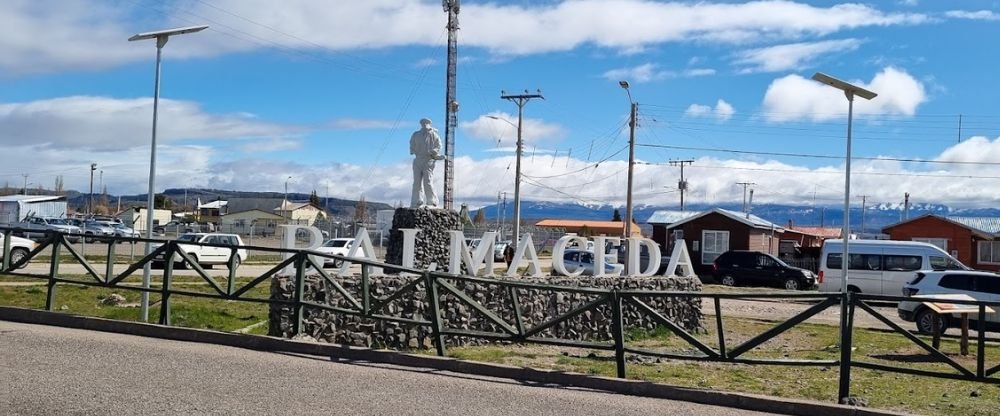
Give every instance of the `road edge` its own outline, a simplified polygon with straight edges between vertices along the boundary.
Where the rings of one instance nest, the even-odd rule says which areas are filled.
[[[807,416],[823,415],[842,416],[900,416],[909,414],[892,411],[854,407],[822,402],[742,393],[681,387],[645,381],[621,379],[566,372],[469,361],[452,358],[364,348],[332,344],[292,340],[267,336],[252,335],[158,325],[20,308],[0,306],[0,320],[23,323],[64,327],[180,341],[207,343],[267,352],[285,352],[329,357],[335,360],[362,361],[432,369],[460,373],[598,390],[636,396],[683,401],[763,412]]]

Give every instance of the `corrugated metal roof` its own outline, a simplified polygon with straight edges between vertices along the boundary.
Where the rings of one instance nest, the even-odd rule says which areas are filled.
[[[228,205],[228,201],[221,200],[215,201],[202,204],[198,206],[198,209],[220,209]]]
[[[9,195],[0,197],[0,202],[17,201],[29,203],[34,202],[42,202],[60,200],[65,200],[64,196],[33,195],[32,195]]]
[[[691,217],[700,214],[696,211],[659,210],[654,212],[646,222],[648,224],[671,224]]]
[[[534,224],[538,227],[563,228],[575,229],[586,226],[588,228],[595,230],[621,230],[624,223],[616,221],[602,221],[580,220],[545,219]],[[636,223],[631,224],[632,234],[640,234],[640,228]]]
[[[974,217],[948,216],[947,219],[988,234],[996,234],[1000,233],[1000,217]]]
[[[752,214],[748,214],[740,212],[717,208],[716,210],[726,214],[732,217],[738,217],[741,221],[748,222],[757,228],[768,228],[773,227],[779,229],[783,229],[783,227]]]

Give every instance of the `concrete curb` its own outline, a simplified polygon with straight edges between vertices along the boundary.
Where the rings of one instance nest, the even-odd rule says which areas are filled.
[[[285,352],[329,357],[336,359],[372,362],[433,369],[460,373],[598,390],[637,396],[684,401],[764,412],[806,416],[826,415],[839,416],[902,416],[906,413],[854,407],[814,401],[781,398],[751,394],[680,387],[644,381],[619,379],[581,374],[468,361],[451,358],[370,349],[332,344],[297,341],[279,338],[156,325],[10,307],[0,307],[0,320],[90,330],[190,342],[200,342],[270,352]]]

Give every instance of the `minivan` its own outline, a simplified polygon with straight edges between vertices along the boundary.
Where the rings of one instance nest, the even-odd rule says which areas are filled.
[[[862,293],[897,296],[901,293],[903,285],[914,278],[917,271],[924,270],[942,271],[947,270],[971,270],[938,247],[924,242],[884,240],[850,240],[848,249],[850,258],[848,273],[848,290]],[[821,253],[819,275],[819,292],[839,292],[841,288],[841,274],[843,239],[825,240]]]

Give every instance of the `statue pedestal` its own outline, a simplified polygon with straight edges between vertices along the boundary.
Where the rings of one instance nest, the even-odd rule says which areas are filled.
[[[453,211],[433,208],[396,208],[394,215],[386,253],[386,263],[402,265],[403,251],[403,235],[400,229],[407,228],[413,228],[421,230],[416,235],[414,247],[414,262],[413,267],[419,269],[427,269],[431,263],[437,263],[437,270],[443,270],[448,266],[449,258],[450,236],[448,232],[452,230],[463,231],[463,226],[459,214]]]

